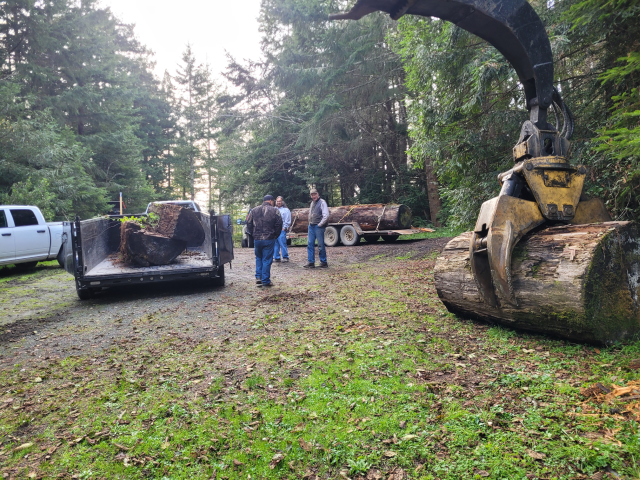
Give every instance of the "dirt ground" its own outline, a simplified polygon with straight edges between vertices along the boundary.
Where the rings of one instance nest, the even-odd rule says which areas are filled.
[[[371,244],[362,243],[354,247],[334,247],[328,249],[329,269],[308,270],[301,267],[306,263],[306,246],[290,246],[290,263],[272,264],[273,287],[264,290],[254,284],[254,257],[252,249],[236,248],[232,268],[226,270],[226,287],[213,289],[210,285],[188,282],[105,289],[92,300],[80,301],[77,297],[72,276],[53,264],[39,267],[36,273],[28,275],[6,269],[0,273],[0,368],[20,364],[28,366],[43,360],[64,358],[70,355],[96,355],[113,345],[134,344],[172,335],[199,341],[252,335],[250,322],[272,312],[279,314],[279,297],[294,289],[298,296],[301,285],[330,282],[361,263],[382,262],[389,259],[424,258],[444,247],[448,239],[440,238]],[[326,308],[321,298],[311,295],[301,299],[299,308]]]

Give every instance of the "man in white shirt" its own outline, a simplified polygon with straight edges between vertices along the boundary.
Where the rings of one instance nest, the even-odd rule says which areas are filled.
[[[281,262],[289,262],[289,258],[287,246],[287,240],[286,235],[291,224],[291,213],[286,204],[282,196],[278,196],[276,199],[276,206],[279,210],[282,218],[282,231],[276,241],[274,252],[274,262],[278,263]],[[279,258],[282,253],[282,260]]]

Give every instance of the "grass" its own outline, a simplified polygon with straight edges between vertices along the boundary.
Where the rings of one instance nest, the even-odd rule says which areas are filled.
[[[631,404],[601,402],[581,396],[580,388],[598,383],[623,385],[640,377],[629,364],[640,355],[640,342],[599,349],[462,320],[444,310],[434,294],[431,259],[408,259],[345,270],[326,284],[304,279],[288,292],[302,295],[316,288],[324,292],[322,302],[306,301],[302,311],[300,302],[283,300],[258,312],[266,320],[248,337],[232,337],[228,341],[206,338],[197,342],[179,337],[151,339],[134,347],[115,347],[97,356],[81,356],[41,362],[38,366],[17,365],[0,373],[1,402],[0,427],[2,472],[17,478],[92,478],[251,479],[346,478],[396,474],[418,479],[562,479],[587,478],[598,472],[614,471],[622,478],[639,478],[640,441],[639,418],[623,411]]]

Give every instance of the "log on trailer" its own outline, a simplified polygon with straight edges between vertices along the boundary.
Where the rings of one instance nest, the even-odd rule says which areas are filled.
[[[609,222],[601,224],[569,225],[549,228],[524,237],[515,248],[512,261],[512,280],[518,305],[511,305],[499,297],[499,305],[495,309],[482,301],[470,268],[469,247],[471,232],[467,232],[451,240],[437,259],[434,274],[437,293],[449,311],[464,317],[477,319],[525,330],[550,334],[579,342],[606,344],[632,338],[640,332],[640,238],[637,224],[633,222]]]
[[[365,231],[402,229],[411,228],[412,213],[409,207],[399,204],[365,204],[361,205],[357,205],[334,207],[329,207],[329,224],[354,223],[358,223],[361,229]],[[300,234],[307,232],[309,223],[308,218],[309,212],[309,208],[291,210],[292,219],[291,232]]]

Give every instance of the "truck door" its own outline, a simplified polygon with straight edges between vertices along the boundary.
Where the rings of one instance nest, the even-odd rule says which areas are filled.
[[[42,225],[38,225],[38,220],[35,214],[31,209],[25,208],[21,209],[10,209],[10,213],[15,225],[11,232],[15,238],[16,260],[31,258],[45,258],[49,255],[50,239],[49,231],[46,224]]]
[[[219,261],[221,265],[231,262],[234,258],[233,247],[233,240],[232,236],[233,230],[233,225],[231,221],[230,215],[219,215],[212,218],[216,218],[217,234],[217,246]]]
[[[0,208],[0,263],[3,263],[7,261],[12,261],[15,257],[15,239],[12,232],[15,229],[9,228],[8,217],[4,210]]]

